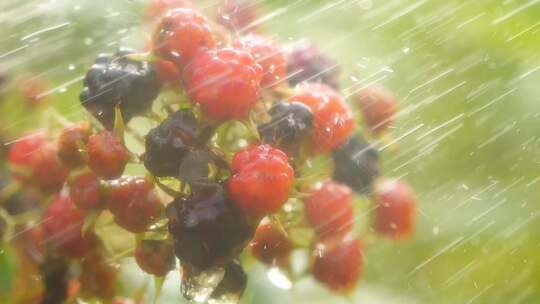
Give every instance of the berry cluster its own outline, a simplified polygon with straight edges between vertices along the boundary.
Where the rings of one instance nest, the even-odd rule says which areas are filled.
[[[248,281],[239,257],[245,253],[295,279],[309,274],[332,291],[345,294],[355,287],[364,267],[364,251],[369,247],[364,235],[374,232],[395,239],[407,239],[413,232],[416,202],[412,188],[402,180],[380,177],[377,141],[389,132],[397,113],[397,102],[391,94],[379,87],[369,87],[355,96],[352,105],[338,92],[339,66],[311,44],[300,44],[288,50],[256,29],[258,7],[251,1],[224,1],[214,22],[197,11],[194,4],[184,0],[153,0],[146,9],[145,20],[154,28],[150,48],[144,53],[122,47],[112,55],[99,55],[86,74],[80,96],[81,105],[96,119],[40,130],[22,136],[10,146],[8,165],[15,185],[23,186],[7,198],[15,202],[18,195],[32,193],[46,205],[33,228],[15,227],[8,221],[0,222],[1,234],[25,231],[25,243],[17,245],[42,278],[41,303],[58,303],[71,299],[96,299],[113,303],[130,303],[128,299],[116,297],[117,257],[132,256],[144,273],[163,278],[178,265],[182,276],[180,286],[185,299],[218,303],[239,302]],[[355,225],[362,196],[374,203],[373,229],[365,231]],[[292,250],[303,250],[311,255],[309,267],[296,274],[290,258]],[[115,250],[110,243],[119,233],[129,245],[126,251]],[[130,120],[137,116],[153,127],[145,129]],[[359,109],[366,127],[362,129],[353,109]],[[10,215],[40,209],[34,204]],[[143,171],[145,175],[128,174]]]

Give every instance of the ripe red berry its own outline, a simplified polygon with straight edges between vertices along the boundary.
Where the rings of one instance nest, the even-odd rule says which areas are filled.
[[[238,152],[233,161],[233,174],[228,183],[229,192],[235,203],[248,215],[256,217],[261,217],[279,211],[282,206],[287,200],[293,185],[294,175],[294,171],[281,151],[266,145],[252,147],[245,152]],[[242,159],[250,159],[249,163],[241,164]]]
[[[162,60],[157,60],[154,65],[159,81],[162,85],[177,86],[181,84],[182,78],[182,74],[180,70],[172,61]]]
[[[105,194],[102,188],[100,178],[92,172],[86,172],[88,173],[83,173],[77,176],[69,183],[70,189],[70,196],[72,200],[77,207],[81,209],[100,209],[105,202]]]
[[[162,213],[163,207],[154,189],[154,185],[147,180],[141,177],[128,177],[126,176],[114,181],[111,186],[107,205],[109,210],[113,213],[115,221],[118,225],[131,232],[137,233],[145,231],[148,227],[156,221]]]
[[[324,84],[314,83],[304,83],[298,86],[299,93],[289,98],[289,102],[300,102],[308,106],[313,113],[314,119],[314,126],[312,134],[312,138],[314,149],[319,152],[328,152],[336,149],[344,143],[353,131],[355,124],[352,114],[348,106],[338,93],[328,86]]]
[[[103,131],[90,137],[88,141],[88,159],[89,167],[98,175],[106,179],[113,179],[118,177],[122,174],[127,163],[130,157],[129,152],[120,138],[108,131]]]
[[[363,270],[363,250],[360,241],[355,238],[346,237],[344,238],[340,237],[338,238],[326,239],[316,244],[313,252],[314,260],[312,271],[314,278],[326,286],[333,291],[343,293],[348,293],[354,288]]]
[[[91,134],[90,125],[84,121],[65,128],[62,132],[58,139],[58,156],[62,163],[67,167],[74,168],[85,164],[86,158],[82,150],[85,149],[88,140]]]
[[[283,232],[278,229],[268,220],[263,220],[258,227],[252,240],[249,245],[250,251],[255,258],[264,263],[270,265],[274,263],[280,263],[285,262],[293,248],[293,244],[292,243]]]
[[[261,83],[261,87],[269,87],[277,85],[285,79],[287,75],[287,61],[285,55],[281,49],[280,46],[270,39],[260,35],[250,34],[239,38],[234,41],[233,45],[237,48],[243,49],[251,53],[257,63],[261,65],[263,72],[263,77]]]
[[[194,56],[197,52],[203,49],[213,48],[216,44],[214,35],[206,18],[192,9],[180,8],[171,11],[164,16],[158,25],[153,38],[154,53],[163,59],[171,61],[182,67],[186,65]]]
[[[343,184],[333,181],[326,181],[305,200],[305,213],[309,222],[319,236],[324,237],[331,236],[348,232],[352,229],[354,218],[354,214],[352,196],[352,192],[350,188]]]
[[[362,110],[366,126],[372,133],[379,134],[387,130],[394,121],[398,111],[398,104],[394,96],[388,91],[382,87],[373,85],[359,92],[358,97],[358,102]]]
[[[68,173],[66,169],[61,164],[57,156],[57,151],[56,147],[48,142],[44,133],[37,133],[25,137],[15,143],[10,150],[8,157],[11,171],[13,175],[17,180],[35,187],[45,192],[54,192],[59,190],[64,183]]]
[[[376,209],[375,214],[375,228],[377,232],[395,239],[404,239],[409,238],[412,234],[414,229],[416,213],[416,200],[414,191],[406,182],[395,179],[384,179],[375,184],[375,190]]]
[[[42,225],[45,236],[45,243],[53,249],[60,249],[69,256],[76,257],[80,257],[87,253],[97,245],[97,238],[92,232],[86,233],[83,237],[82,230],[84,219],[84,213],[77,209],[67,193],[61,193],[55,196],[45,211]]]
[[[192,6],[191,1],[185,0],[152,0],[147,6],[145,10],[145,18],[149,21],[153,21],[156,19],[161,17],[171,10],[179,8],[191,8]]]
[[[253,24],[257,19],[259,14],[258,11],[258,7],[256,1],[244,0],[224,0],[222,4],[218,10],[218,22],[229,29],[234,30],[245,30],[248,26],[252,27],[256,26]]]
[[[185,69],[183,75],[184,84],[192,100],[201,105],[202,110],[210,117],[217,120],[242,119],[246,118],[259,99],[260,84],[262,76],[262,67],[256,63],[251,55],[246,51],[229,48],[210,50],[199,52]]]
[[[153,275],[163,277],[175,267],[175,257],[172,245],[164,241],[154,240],[142,240],[137,246],[135,252],[135,258],[137,263],[142,270]]]

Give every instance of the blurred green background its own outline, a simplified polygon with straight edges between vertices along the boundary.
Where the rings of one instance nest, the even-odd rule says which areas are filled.
[[[397,244],[381,239],[368,247],[365,273],[357,291],[348,300],[333,296],[308,279],[302,281],[292,290],[286,291],[273,287],[265,277],[263,267],[254,267],[245,303],[540,303],[540,0],[418,0],[352,0],[324,1],[300,0],[296,1],[264,1],[266,20],[263,25],[269,34],[286,44],[306,38],[314,41],[341,64],[343,93],[347,96],[372,83],[379,83],[391,89],[399,99],[401,110],[393,137],[398,149],[383,149],[384,175],[405,177],[417,190],[420,206],[416,236],[411,241]],[[0,71],[10,74],[28,71],[45,75],[54,84],[48,99],[70,120],[82,116],[77,97],[83,74],[97,53],[114,50],[120,45],[142,47],[149,30],[140,26],[143,1],[65,0],[34,1],[1,0],[0,8]],[[0,105],[1,131],[14,135],[37,126],[37,118],[27,114],[27,109],[13,98]],[[178,284],[171,278],[161,299],[163,303],[179,302]],[[202,1],[201,6],[209,14],[215,10],[215,1]],[[363,214],[358,221],[369,221],[369,214]]]

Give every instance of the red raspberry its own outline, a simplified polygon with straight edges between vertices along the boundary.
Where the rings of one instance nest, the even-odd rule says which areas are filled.
[[[200,49],[214,48],[216,42],[208,21],[204,16],[191,9],[180,8],[171,11],[163,17],[156,30],[153,39],[154,53],[163,59],[169,60],[182,67],[186,65]]]
[[[101,208],[105,201],[105,195],[103,190],[101,186],[101,182],[98,176],[91,172],[87,172],[79,175],[74,178],[72,182],[69,183],[70,189],[70,196],[72,200],[77,207],[81,209],[97,209]]]
[[[292,243],[283,232],[278,229],[268,220],[263,220],[257,229],[254,236],[249,245],[252,255],[262,262],[268,265],[275,263],[282,263],[286,261],[293,248],[293,244]]]
[[[74,257],[81,257],[96,247],[98,242],[96,236],[89,232],[82,236],[82,230],[84,219],[84,213],[76,208],[69,196],[65,193],[60,193],[54,198],[45,211],[42,225],[46,238],[46,243],[52,247],[62,249],[68,255]]]
[[[341,96],[330,87],[326,85],[317,83],[304,83],[298,87],[300,93],[289,98],[289,102],[300,102],[306,105],[310,108],[314,115],[313,142],[314,149],[319,152],[328,152],[337,148],[342,145],[354,130],[355,124],[351,111]]]
[[[288,159],[286,153],[267,144],[261,145],[253,146],[247,149],[237,152],[232,160],[231,169],[233,172],[237,172],[241,170],[246,166],[256,161],[268,159],[276,157],[286,162]]]
[[[51,144],[46,142],[46,138],[44,133],[37,133],[25,137],[13,145],[8,156],[14,178],[20,181],[31,185],[45,192],[54,192],[59,190],[63,185],[68,174],[67,170],[63,167],[58,158],[56,147]]]
[[[138,233],[144,231],[160,217],[163,207],[154,189],[154,185],[147,180],[141,177],[127,177],[127,176],[113,182],[107,205],[109,210],[113,213],[115,220],[118,225],[131,232]]]
[[[152,0],[147,6],[145,10],[145,18],[149,21],[153,21],[161,17],[170,11],[175,9],[182,8],[191,8],[192,6],[191,1],[185,0]]]
[[[198,53],[184,71],[183,75],[184,83],[192,100],[201,105],[203,111],[209,116],[217,120],[240,119],[246,118],[250,111],[259,99],[260,82],[262,77],[262,67],[255,62],[250,54],[245,51],[229,48],[215,50],[209,50]]]
[[[90,125],[84,121],[65,128],[59,137],[58,142],[58,157],[65,166],[72,168],[78,167],[84,165],[86,160],[85,155],[81,150],[85,148],[91,134]]]
[[[395,239],[404,239],[409,238],[412,234],[414,229],[416,210],[416,200],[414,191],[406,182],[395,179],[385,179],[378,182],[375,186],[375,198],[377,206],[375,214],[375,228],[377,232]]]
[[[394,96],[388,91],[382,87],[374,85],[359,92],[357,98],[363,113],[366,126],[368,128],[375,134],[379,134],[387,130],[394,121],[398,111],[398,104]]]
[[[180,70],[172,61],[162,60],[157,60],[154,64],[159,81],[162,85],[177,86],[181,84],[182,79],[182,75]]]
[[[9,164],[12,169],[12,173],[13,177],[20,181],[28,181],[31,177],[31,166],[34,154],[46,144],[47,139],[45,133],[40,131],[36,133],[26,135],[17,140],[10,148],[8,158]]]
[[[127,163],[130,157],[129,152],[120,138],[108,131],[104,131],[91,136],[88,141],[88,157],[89,167],[98,175],[106,179],[113,179],[118,177],[122,174]]]
[[[316,245],[313,253],[314,261],[312,271],[314,278],[325,285],[333,291],[343,293],[348,293],[354,288],[362,272],[363,266],[363,250],[360,241],[355,238],[343,238],[338,238],[326,239]]]
[[[287,75],[287,60],[280,46],[270,39],[260,35],[250,34],[239,38],[234,41],[233,46],[237,48],[243,49],[251,53],[254,58],[261,66],[263,70],[263,77],[261,82],[261,86],[266,87],[272,87],[283,81]]]
[[[164,241],[154,240],[144,240],[139,243],[135,251],[135,258],[137,263],[142,270],[150,274],[161,277],[165,276],[170,271],[175,267],[175,257],[172,245]]]
[[[253,28],[253,24],[257,19],[259,15],[257,4],[255,1],[245,0],[224,0],[222,4],[218,10],[218,22],[229,29],[234,30],[243,30],[247,27],[251,25]]]
[[[246,154],[242,152],[237,153],[238,158],[235,156],[233,160],[233,174],[228,183],[228,188],[233,201],[247,214],[256,217],[261,217],[279,211],[282,206],[287,200],[293,185],[294,171],[286,159],[282,158],[282,152],[274,148],[257,146],[248,150],[247,154],[251,156],[252,161],[240,166],[241,158],[245,158]]]
[[[305,210],[306,216],[309,222],[314,228],[317,234],[321,237],[325,237],[350,232],[353,226],[354,216],[352,193],[351,189],[345,185],[334,181],[325,181],[319,189],[315,190],[305,201]]]

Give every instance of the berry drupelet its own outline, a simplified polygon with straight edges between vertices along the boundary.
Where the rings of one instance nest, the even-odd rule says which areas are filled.
[[[309,42],[305,42],[297,45],[288,50],[287,54],[288,70],[288,82],[293,86],[305,81],[314,82],[319,82],[327,85],[335,89],[339,87],[340,68],[336,61],[322,53],[317,46]]]
[[[254,237],[249,244],[249,248],[252,255],[260,261],[268,265],[276,263],[279,265],[286,262],[293,247],[292,243],[283,232],[275,227],[270,220],[264,219],[259,225],[255,233]]]
[[[153,50],[156,55],[165,60],[173,61],[178,67],[184,67],[200,50],[214,48],[216,41],[208,20],[202,15],[192,9],[186,8],[179,8],[170,11],[161,19],[155,31],[153,38]]]
[[[261,65],[263,71],[263,75],[261,83],[261,86],[265,88],[275,86],[285,79],[287,75],[287,63],[285,55],[278,44],[266,37],[254,34],[250,34],[237,38],[233,43],[234,47],[245,50],[251,53],[256,62]]]
[[[104,190],[102,187],[100,178],[92,172],[87,172],[76,176],[69,182],[70,196],[75,205],[79,208],[84,210],[99,209],[102,207],[106,200]]]
[[[293,186],[294,175],[294,171],[288,161],[287,156],[283,152],[268,145],[260,145],[238,152],[233,159],[231,169],[233,174],[228,183],[228,190],[235,204],[247,215],[259,218],[269,214],[278,212],[286,201]]]
[[[113,133],[108,131],[103,131],[89,137],[88,144],[88,164],[94,173],[105,179],[113,179],[119,177],[123,172],[127,163],[130,158],[129,150],[125,146],[121,138],[120,138]]]
[[[107,206],[110,212],[114,215],[114,219],[117,224],[123,228],[131,232],[136,233],[144,232],[152,224],[159,218],[163,211],[163,207],[159,198],[154,189],[154,184],[144,178],[140,177],[125,176],[112,182],[110,186],[109,197],[107,202]]]
[[[135,259],[140,268],[147,273],[161,277],[165,276],[168,272],[174,269],[176,261],[172,245],[164,241],[156,240],[142,240],[137,246],[135,250]]]
[[[264,142],[285,150],[290,151],[301,145],[306,137],[312,129],[313,123],[313,115],[309,107],[299,102],[279,102],[271,107],[268,113],[271,117],[271,122],[260,124],[258,130]]]
[[[376,135],[380,134],[388,130],[388,129],[394,121],[398,112],[398,104],[394,96],[388,91],[382,87],[374,85],[366,88],[359,92],[357,96],[358,103],[362,111],[366,127],[373,133]]]
[[[193,102],[200,104],[203,112],[211,118],[220,121],[235,119],[245,119],[259,99],[260,83],[263,75],[261,67],[247,51],[230,48],[223,48],[203,51],[199,52],[185,69],[183,75],[184,85]]]
[[[410,238],[414,230],[416,210],[416,200],[414,191],[406,182],[396,179],[382,179],[375,184],[375,197],[376,205],[374,226],[376,231],[381,234],[394,239],[406,239]]]
[[[304,104],[310,108],[313,114],[314,122],[312,135],[313,149],[318,152],[329,152],[336,149],[344,143],[354,130],[355,124],[352,114],[348,106],[339,94],[333,89],[327,85],[315,83],[304,83],[297,87],[297,94],[293,96],[289,97],[289,102],[299,102]]]
[[[334,179],[347,185],[359,193],[366,193],[371,191],[373,180],[379,175],[378,160],[378,151],[361,137],[356,135],[349,138],[343,145],[333,152],[332,156],[334,161],[335,170],[334,171]]]
[[[326,237],[349,232],[352,228],[354,219],[354,213],[351,189],[345,185],[332,181],[326,181],[305,200],[305,211],[308,221],[315,230],[319,237]]]
[[[157,97],[160,87],[155,71],[149,63],[132,60],[127,57],[136,52],[130,49],[122,48],[113,55],[99,55],[94,64],[88,71],[84,80],[84,88],[80,95],[81,104],[93,115],[109,130],[113,127],[115,116],[115,107],[119,105],[124,121],[129,121],[132,117],[142,114],[150,109],[153,101]]]
[[[169,221],[169,231],[174,240],[175,252],[182,263],[188,264],[200,270],[206,270],[216,266],[225,266],[234,258],[239,255],[253,234],[254,230],[247,222],[244,216],[230,199],[221,185],[217,184],[200,190],[188,198],[177,198],[167,206],[167,214]]]
[[[312,273],[315,279],[320,282],[333,291],[341,293],[350,293],[355,286],[363,270],[363,251],[360,240],[346,236],[336,238],[326,239],[318,242],[315,246],[313,254],[314,258]]]

